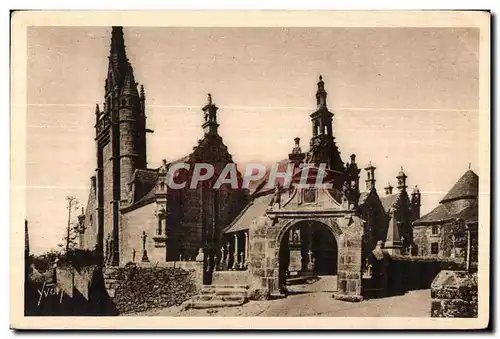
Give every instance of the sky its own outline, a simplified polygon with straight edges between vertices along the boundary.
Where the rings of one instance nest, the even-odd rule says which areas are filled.
[[[300,137],[303,150],[307,150],[311,132],[310,114],[315,110],[318,75],[322,75],[328,95],[328,106],[334,115],[334,134],[344,162],[354,153],[360,166],[364,167],[370,160],[376,168],[377,189],[381,195],[388,181],[395,187],[397,173],[402,165],[407,175],[410,189],[417,184],[422,194],[422,214],[431,210],[469,167],[481,176],[478,166],[479,30],[471,28],[178,28],[171,27],[155,28],[125,27],[124,32],[127,55],[134,68],[136,80],[145,86],[147,125],[155,131],[147,140],[149,168],[159,167],[162,159],[173,160],[190,153],[202,135],[202,109],[209,91],[219,109],[219,131],[235,162],[242,164],[252,162],[272,163],[287,157],[294,145],[294,137]],[[28,27],[27,122],[27,218],[29,222],[30,246],[33,253],[41,253],[57,246],[65,231],[67,216],[65,195],[75,195],[84,207],[88,198],[90,179],[96,166],[94,119],[95,104],[103,101],[111,27],[43,27]],[[361,174],[361,189],[366,175],[363,170]]]

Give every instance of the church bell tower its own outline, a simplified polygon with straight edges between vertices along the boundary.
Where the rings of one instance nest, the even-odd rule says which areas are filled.
[[[95,129],[96,133],[97,163],[96,175],[97,181],[98,237],[98,249],[103,255],[103,239],[109,237],[112,244],[104,257],[105,264],[119,265],[119,206],[128,200],[131,180],[136,169],[146,169],[146,132],[150,131],[146,129],[145,98],[143,86],[139,94],[132,67],[126,55],[123,33],[123,27],[112,27],[107,77],[105,83],[105,90],[103,110],[97,104],[95,114]]]
[[[333,129],[332,125],[333,113],[330,112],[327,107],[327,93],[325,89],[325,84],[321,75],[317,84],[318,88],[316,93],[317,109],[310,115],[312,127],[312,137],[310,141],[310,149],[308,161],[315,164],[317,166],[321,163],[325,163],[328,168],[335,171],[342,172],[344,171],[344,165],[341,159],[339,151],[335,143],[335,139],[333,135]]]

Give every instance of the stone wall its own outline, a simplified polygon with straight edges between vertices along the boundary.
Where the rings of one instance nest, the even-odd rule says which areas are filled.
[[[80,248],[85,249],[93,250],[97,244],[98,235],[97,220],[97,202],[95,182],[95,176],[91,181],[87,203],[85,211],[85,218],[84,225],[85,229],[83,237],[83,243],[80,244]]]
[[[102,150],[103,156],[103,187],[104,199],[103,203],[104,219],[104,233],[103,233],[105,240],[108,236],[108,234],[113,235],[113,210],[112,206],[113,196],[113,178],[112,145],[111,141],[104,146]]]
[[[29,315],[46,316],[98,316],[117,315],[116,310],[107,293],[105,287],[101,268],[97,265],[92,265],[78,269],[65,265],[56,268],[54,278],[40,282],[32,283],[28,283],[29,288],[26,289],[27,295],[30,296],[26,310]]]
[[[148,258],[151,263],[158,263],[166,261],[166,247],[157,247],[153,238],[157,235],[158,223],[158,219],[155,215],[156,205],[154,202],[149,204],[122,214],[121,213],[120,232],[120,265],[124,265],[129,262],[141,262],[143,251],[143,242],[142,238],[143,230],[147,234],[145,247],[147,251]],[[135,261],[133,254],[135,249]]]
[[[362,282],[361,278],[362,270],[362,243],[364,228],[363,224],[359,218],[353,218],[353,222],[347,227],[343,235],[343,243],[338,245],[342,248],[338,273],[338,289],[334,296],[336,299],[348,301],[360,301],[363,299],[362,294]]]
[[[169,262],[162,266],[158,265],[147,265],[143,264],[135,265],[134,264],[123,267],[115,268],[108,268],[105,273],[106,288],[119,314],[141,312],[154,309],[159,309],[178,305],[196,295],[201,287],[200,280],[202,273],[202,263],[194,262]]]
[[[379,297],[384,297],[394,295],[400,295],[412,290],[429,289],[436,276],[443,270],[459,270],[464,268],[464,263],[458,260],[430,257],[413,257],[397,255],[389,255],[386,251],[384,257],[380,260],[373,260],[373,276],[369,279],[365,279],[363,284],[365,288],[364,295],[366,298]]]
[[[464,271],[456,271],[442,270],[432,283],[431,288],[431,296],[432,300],[431,309],[431,317],[442,317],[465,318],[478,317],[478,297],[477,274]]]

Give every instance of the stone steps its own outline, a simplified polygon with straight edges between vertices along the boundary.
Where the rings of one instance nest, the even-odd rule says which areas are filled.
[[[248,285],[204,285],[201,290],[199,295],[187,301],[183,304],[182,309],[187,309],[191,308],[198,309],[225,307],[231,307],[240,306],[247,302],[248,302]]]

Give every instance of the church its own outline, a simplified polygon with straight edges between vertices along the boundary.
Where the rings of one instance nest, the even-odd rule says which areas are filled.
[[[165,162],[158,168],[148,168],[146,156],[146,135],[152,131],[146,127],[146,94],[142,85],[138,88],[132,66],[127,58],[122,27],[113,27],[103,105],[95,105],[95,126],[96,169],[91,179],[89,196],[81,227],[81,247],[100,251],[106,265],[117,266],[132,262],[156,262],[194,260],[198,253],[203,253],[209,268],[242,273],[253,289],[272,295],[282,294],[287,279],[310,275],[338,275],[338,297],[348,300],[361,297],[367,258],[379,242],[384,242],[385,250],[396,255],[412,249],[413,241],[412,222],[420,218],[421,195],[416,187],[408,194],[407,175],[402,168],[395,171],[397,192],[388,184],[384,196],[379,196],[376,187],[376,167],[370,163],[360,167],[354,154],[344,163],[334,137],[334,114],[328,110],[325,83],[320,75],[317,85],[316,106],[310,109],[311,134],[308,151],[303,150],[297,137],[288,157],[278,163],[280,169],[295,164],[290,187],[283,187],[278,181],[270,190],[269,175],[250,190],[225,186],[213,190],[213,181],[207,180],[193,189],[172,190],[166,185],[168,168],[178,163],[209,163],[219,172],[227,165],[234,162],[218,131],[217,108],[210,94],[202,107],[204,136],[187,156],[170,163]],[[307,183],[313,183],[320,173],[329,187],[302,187],[299,183],[305,164],[307,168]],[[193,176],[192,171],[187,170],[179,173],[184,179]],[[360,185],[360,180],[365,182],[364,190]]]

